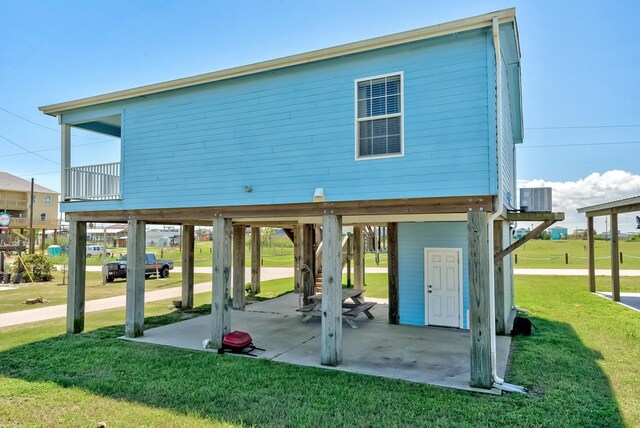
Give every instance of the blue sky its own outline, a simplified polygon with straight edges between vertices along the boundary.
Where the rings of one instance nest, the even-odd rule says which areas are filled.
[[[640,14],[639,1],[396,1],[247,1],[225,2],[201,1],[63,1],[0,1],[0,169],[27,179],[34,177],[39,184],[59,191],[59,134],[56,120],[37,111],[39,106],[222,69],[472,16],[508,7],[516,6],[522,52],[523,103],[526,142],[519,148],[517,175],[524,185],[531,182],[554,186],[554,209],[567,211],[569,228],[584,227],[584,220],[573,213],[575,206],[640,194],[640,27],[636,21]],[[74,134],[74,163],[100,163],[117,158],[116,145],[93,133]],[[621,219],[621,230],[632,230],[635,225],[632,215]]]

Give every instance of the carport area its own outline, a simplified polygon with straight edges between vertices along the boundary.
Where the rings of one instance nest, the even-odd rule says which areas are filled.
[[[609,216],[610,220],[611,265],[612,290],[610,294],[612,301],[621,302],[620,281],[620,259],[618,233],[618,215],[640,211],[640,196],[636,196],[628,198],[604,203],[596,205],[579,208],[576,210],[580,213],[584,213],[587,219],[588,250],[589,291],[596,294],[595,268],[594,233],[594,218],[600,216]]]
[[[341,365],[333,367],[320,364],[319,351],[321,347],[321,323],[318,317],[306,323],[302,323],[302,315],[295,311],[299,306],[299,294],[291,293],[272,300],[247,305],[245,311],[235,310],[231,317],[231,330],[247,331],[252,335],[255,345],[267,350],[255,352],[259,357],[278,362],[378,376],[471,391],[497,393],[496,389],[482,389],[469,387],[471,342],[469,332],[455,329],[388,324],[388,306],[384,303],[378,303],[372,310],[375,319],[370,320],[363,316],[356,319],[358,328],[351,328],[345,322],[342,327],[343,352]],[[212,349],[203,349],[202,341],[211,337],[211,314],[154,329],[145,330],[144,336],[124,339],[136,342],[155,344],[215,353]],[[497,366],[499,375],[504,378],[511,341],[509,337],[499,336],[497,340]],[[235,358],[239,356],[228,355],[224,358]]]

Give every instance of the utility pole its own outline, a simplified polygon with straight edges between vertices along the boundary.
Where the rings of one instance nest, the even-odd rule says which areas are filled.
[[[32,178],[31,181],[30,201],[29,208],[30,206],[29,233],[29,253],[34,255],[35,249],[35,245],[33,225],[33,215],[34,209],[33,205],[34,199],[34,178]]]

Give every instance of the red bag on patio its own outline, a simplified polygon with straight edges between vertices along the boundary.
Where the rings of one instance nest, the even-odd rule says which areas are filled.
[[[218,354],[224,354],[225,350],[229,350],[233,353],[238,353],[255,357],[256,355],[251,353],[255,350],[265,351],[265,349],[256,347],[253,343],[253,340],[249,333],[240,331],[233,331],[223,337],[222,346],[218,350]]]
[[[234,331],[224,336],[223,341],[223,345],[230,348],[234,348],[240,350],[252,344],[252,338],[249,333],[244,332],[240,331]]]

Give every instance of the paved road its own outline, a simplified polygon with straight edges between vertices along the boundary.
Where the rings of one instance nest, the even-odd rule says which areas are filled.
[[[515,275],[548,275],[571,276],[588,276],[588,269],[521,269],[517,268],[513,270]],[[640,276],[640,270],[620,270],[620,276]],[[612,272],[608,269],[596,269],[595,274],[598,276],[610,276]]]
[[[66,304],[27,310],[0,314],[0,328],[21,324],[64,317],[66,316]],[[86,301],[85,312],[92,312],[122,307],[126,306],[126,296],[122,295],[106,298]],[[145,302],[150,302],[168,299],[181,296],[181,287],[174,287],[169,289],[152,291],[145,293]],[[267,280],[290,277],[293,276],[293,268],[261,268],[261,280]],[[211,291],[211,283],[194,284],[194,293],[200,293]],[[244,273],[250,277],[250,268]],[[203,272],[211,272],[209,268],[197,268],[200,269],[209,269]],[[100,266],[91,266],[91,268],[98,268],[100,271]]]
[[[588,276],[588,269],[529,269],[517,268],[513,270],[515,275],[529,275],[558,276]],[[262,268],[262,272],[269,270],[278,271],[283,276],[276,276],[279,277],[293,276],[293,268],[289,267],[277,268],[271,267]],[[368,267],[365,272],[372,273],[387,273],[387,267]],[[620,270],[620,276],[640,276],[640,270]],[[195,273],[211,273],[212,267],[194,267]],[[610,276],[612,272],[608,269],[596,269],[595,273],[599,276]],[[87,271],[94,272],[101,272],[101,266],[87,266]],[[172,272],[181,273],[181,267],[175,267]],[[246,277],[251,277],[249,272]]]
[[[55,305],[57,306],[46,307],[29,310],[0,314],[0,327],[4,327],[64,317],[66,316],[66,305]],[[519,275],[556,275],[587,276],[589,272],[585,269],[515,269],[514,274]],[[124,295],[107,298],[87,301],[85,311],[92,312],[109,309],[124,307],[126,300]],[[272,279],[284,278],[293,276],[293,267],[262,267],[261,272],[261,279],[265,281]],[[170,289],[153,291],[145,293],[145,301],[149,302],[173,298],[181,296],[181,287],[175,287]],[[211,291],[211,283],[202,283],[194,285],[194,292],[199,293]],[[620,276],[640,276],[640,270],[620,270]],[[387,268],[374,267],[366,269],[366,273],[387,273]],[[211,273],[211,267],[194,267],[195,273]],[[610,275],[610,271],[605,269],[597,269],[595,275]],[[92,272],[101,271],[101,266],[87,266],[87,270]],[[182,268],[176,267],[172,272],[180,273]],[[250,278],[250,268],[246,269],[245,275]]]

